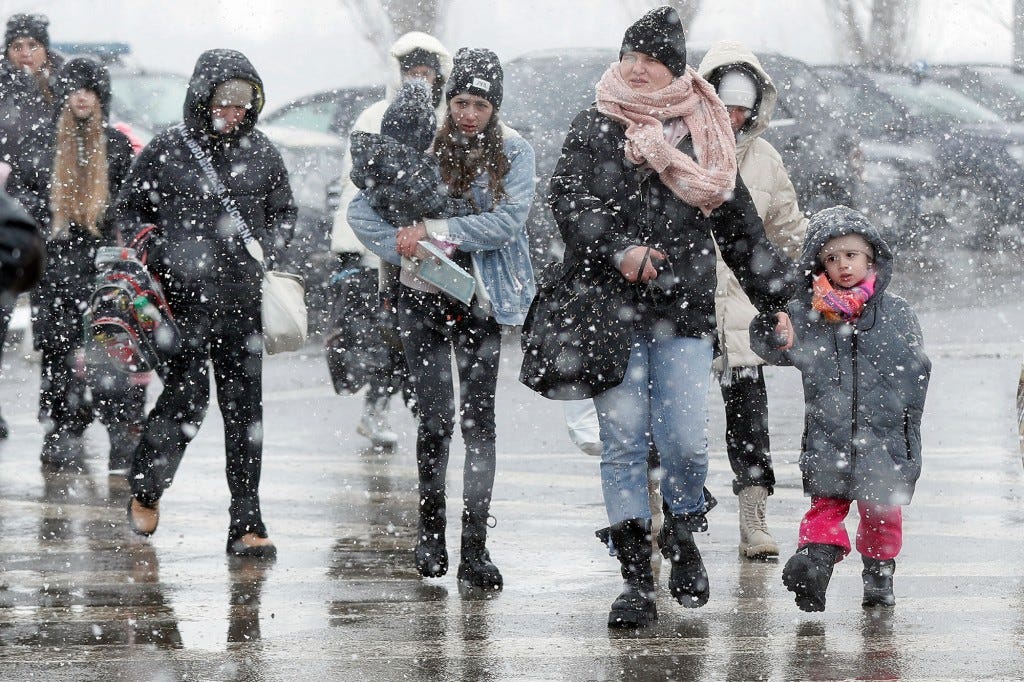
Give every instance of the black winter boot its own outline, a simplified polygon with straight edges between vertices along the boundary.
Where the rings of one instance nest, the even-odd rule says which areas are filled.
[[[651,561],[652,548],[651,521],[643,519],[628,519],[609,528],[610,539],[621,565],[621,573],[624,580],[624,589],[612,604],[608,619],[608,628],[639,628],[648,626],[657,620],[654,580]]]
[[[889,607],[896,605],[893,590],[893,577],[895,570],[895,559],[880,560],[862,556],[864,567],[862,573],[864,592],[862,606],[868,608],[884,606]]]
[[[706,522],[702,515],[693,517],[677,516],[666,508],[664,510],[665,519],[658,540],[663,556],[671,561],[671,571],[669,581],[670,592],[681,605],[687,608],[699,608],[706,604],[710,595],[709,579],[693,536],[693,527],[700,524],[706,529]]]
[[[825,610],[827,588],[832,574],[834,565],[844,550],[839,546],[815,543],[810,543],[800,548],[787,562],[783,571],[783,581],[789,591],[795,592],[795,602],[802,611],[812,612]]]
[[[416,569],[422,577],[439,577],[445,575],[448,569],[448,557],[445,538],[446,526],[446,508],[444,494],[433,494],[421,497],[417,541],[414,552]]]
[[[457,576],[458,580],[469,584],[470,586],[490,591],[500,591],[503,587],[503,579],[501,573],[491,560],[485,546],[488,514],[474,513],[464,510],[462,517],[461,556]]]

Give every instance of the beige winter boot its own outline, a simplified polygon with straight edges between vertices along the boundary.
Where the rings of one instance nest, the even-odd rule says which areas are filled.
[[[373,400],[367,400],[364,405],[364,411],[356,430],[359,434],[369,438],[374,445],[384,447],[392,447],[396,445],[399,439],[398,435],[391,427],[388,420],[388,398],[384,397]]]
[[[760,486],[749,486],[740,491],[738,498],[739,505],[740,553],[750,559],[765,559],[778,556],[779,550],[767,527],[766,518],[766,502],[768,495],[767,488]]]

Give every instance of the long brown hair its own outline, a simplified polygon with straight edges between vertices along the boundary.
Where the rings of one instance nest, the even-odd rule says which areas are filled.
[[[67,232],[70,225],[74,224],[99,237],[100,232],[99,224],[106,210],[109,198],[107,142],[100,105],[97,101],[93,114],[86,121],[80,121],[76,119],[67,100],[58,120],[51,188],[51,236],[55,237]]]
[[[434,148],[440,167],[442,180],[447,184],[452,194],[459,197],[466,195],[474,179],[484,171],[488,172],[488,185],[495,203],[506,197],[504,178],[512,166],[504,151],[504,140],[496,111],[481,135],[473,136],[467,143],[464,135],[458,131],[449,110],[446,116],[444,124],[435,139]]]

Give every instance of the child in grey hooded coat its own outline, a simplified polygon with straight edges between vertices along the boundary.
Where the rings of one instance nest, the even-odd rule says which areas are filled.
[[[834,564],[852,550],[843,522],[854,500],[861,516],[855,545],[863,557],[864,607],[893,606],[892,578],[902,541],[901,505],[910,503],[921,468],[920,427],[931,364],[924,352],[921,328],[907,301],[887,291],[892,274],[893,254],[877,229],[862,214],[845,207],[834,207],[815,214],[809,223],[801,261],[808,287],[786,307],[792,326],[761,315],[750,324],[753,349],[770,363],[796,366],[801,371],[805,400],[805,423],[800,463],[805,493],[812,498],[811,508],[801,521],[798,552],[785,565],[783,579],[802,611],[824,611],[825,594]]]

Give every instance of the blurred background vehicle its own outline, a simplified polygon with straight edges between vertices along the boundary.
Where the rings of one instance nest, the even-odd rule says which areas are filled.
[[[926,77],[939,81],[979,102],[1002,116],[1005,120],[1013,122],[1024,122],[1024,73],[1013,70],[1010,66],[985,64],[934,64],[928,66],[925,72]]]
[[[988,248],[998,247],[1007,238],[1020,239],[1020,222],[1024,213],[1024,185],[1019,181],[1024,165],[1024,124],[1009,123],[977,101],[913,69],[889,72],[863,67],[830,67],[832,84],[842,80],[850,90],[850,99],[844,106],[851,126],[866,125],[889,131],[898,139],[932,153],[936,164],[937,187],[933,215],[942,215],[942,222],[936,224],[933,239],[953,241],[957,246]]]
[[[618,60],[618,51],[599,48],[576,48],[530,52],[510,60],[505,64],[505,94],[502,112],[504,120],[523,135],[533,146],[537,156],[538,188],[528,225],[536,267],[561,259],[563,247],[546,204],[548,184],[561,150],[563,140],[575,115],[593,103],[595,86],[608,65]],[[770,128],[762,135],[777,148],[785,162],[803,210],[810,212],[836,204],[851,204],[859,193],[860,152],[854,140],[831,115],[829,99],[813,70],[801,61],[778,54],[760,53],[758,57],[780,91],[778,105]],[[688,47],[688,62],[696,67],[707,49]],[[550,87],[538,87],[538,83],[554,84]]]
[[[347,141],[354,120],[365,108],[384,97],[385,91],[384,85],[341,88],[320,92],[294,100],[260,117],[263,123],[281,127],[306,130],[327,134],[332,134]]]
[[[854,67],[836,66],[819,66],[814,69],[832,97],[831,113],[845,129],[856,135],[861,154],[861,184],[853,205],[875,221],[893,248],[923,245],[945,221],[938,198],[937,167],[931,144],[909,136],[905,112],[897,104],[877,90],[869,79],[858,75]]]
[[[280,149],[290,173],[292,187],[299,210],[295,234],[289,250],[289,262],[297,266],[306,279],[307,304],[310,314],[310,334],[319,335],[327,331],[330,302],[330,278],[336,269],[337,258],[330,250],[330,239],[334,214],[338,205],[343,158],[348,144],[348,136],[355,119],[366,107],[384,97],[384,85],[335,89],[305,96],[290,102],[261,117],[260,127]]]

